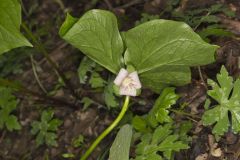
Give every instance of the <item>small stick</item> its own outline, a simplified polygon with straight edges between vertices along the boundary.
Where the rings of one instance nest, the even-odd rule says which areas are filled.
[[[36,39],[31,30],[27,27],[25,23],[22,23],[22,27],[30,38],[32,39],[33,43],[35,43],[36,48],[43,54],[46,59],[56,72],[63,81],[64,83],[71,92],[71,93],[74,97],[79,98],[78,94],[74,91],[74,87],[69,82],[62,71],[60,70],[58,66],[50,57],[48,53],[41,43]]]
[[[36,97],[38,97],[38,98],[43,100],[44,101],[54,103],[61,105],[63,105],[70,106],[74,108],[78,108],[79,107],[74,104],[64,101],[64,100],[53,97],[52,97],[38,93],[39,92],[35,92],[25,87],[20,84],[17,84],[14,82],[0,78],[0,82],[1,86],[4,86],[9,87],[15,90],[15,92],[18,92],[22,94],[29,95]]]
[[[121,6],[117,7],[117,9],[124,9],[132,6],[143,2],[143,0],[135,0],[131,1],[128,3]]]
[[[36,65],[35,67],[33,56],[32,55],[30,56],[32,67],[33,73],[36,80],[39,86],[44,93],[47,94],[47,91],[44,87],[40,80],[36,70]]]

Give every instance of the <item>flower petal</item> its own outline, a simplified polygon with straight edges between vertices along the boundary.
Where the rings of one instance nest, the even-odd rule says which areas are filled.
[[[135,71],[131,73],[127,76],[129,77],[134,81],[134,85],[136,89],[140,89],[142,86],[137,73],[136,71]]]
[[[137,93],[135,88],[124,87],[120,86],[120,93],[118,94],[123,95],[132,96],[136,96]]]
[[[128,76],[128,71],[126,69],[122,68],[121,68],[117,76],[114,81],[114,85],[115,83],[117,86],[121,86],[120,85],[124,79]]]

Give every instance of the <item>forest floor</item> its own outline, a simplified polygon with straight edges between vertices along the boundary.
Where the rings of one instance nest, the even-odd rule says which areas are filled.
[[[207,96],[206,82],[207,78],[216,79],[216,74],[219,73],[221,66],[225,65],[230,74],[234,77],[239,77],[240,73],[239,65],[240,47],[240,0],[234,0],[133,0],[83,0],[79,1],[59,0],[23,0],[23,22],[32,30],[34,34],[46,49],[52,60],[58,64],[61,70],[66,76],[71,86],[78,98],[72,96],[70,89],[65,87],[54,70],[51,66],[37,49],[24,48],[13,50],[10,54],[0,57],[0,76],[6,78],[19,81],[27,88],[35,93],[40,94],[35,96],[25,92],[21,92],[15,93],[19,100],[18,106],[15,114],[18,118],[22,127],[22,130],[11,132],[4,130],[0,130],[0,160],[58,160],[65,159],[62,154],[70,153],[76,157],[68,159],[79,159],[80,156],[97,136],[108,126],[117,115],[119,108],[115,107],[106,107],[103,93],[103,89],[93,89],[89,83],[83,84],[79,83],[78,68],[80,63],[84,56],[80,51],[64,42],[58,35],[58,31],[68,12],[75,17],[79,17],[88,10],[95,8],[109,10],[115,13],[119,20],[119,27],[122,32],[140,23],[156,18],[169,19],[184,21],[190,25],[195,31],[199,32],[211,25],[216,24],[220,25],[225,29],[234,35],[226,36],[211,35],[207,37],[211,44],[216,44],[220,46],[216,54],[216,62],[210,65],[201,67],[201,75],[198,68],[192,68],[192,80],[191,84],[177,88],[177,92],[181,97],[178,101],[177,108],[181,104],[187,104],[185,111],[193,115],[200,117],[203,112],[203,106]],[[180,152],[175,156],[175,160],[194,160],[199,156],[206,153],[209,160],[240,160],[240,135],[234,134],[230,131],[221,138],[218,142],[214,142],[222,149],[224,156],[217,158],[208,154],[210,154],[212,135],[210,127],[204,127],[200,119],[194,119],[193,126],[189,134],[192,138],[190,149]],[[36,137],[31,134],[31,122],[39,119],[43,110],[51,107],[54,111],[54,117],[64,121],[57,132],[57,147],[50,147],[43,145],[37,147],[35,139]],[[148,90],[144,90],[143,94],[139,97],[133,99],[134,103],[130,110],[131,113],[142,115],[150,110],[157,95]],[[226,7],[235,14],[231,16],[226,15],[220,10],[213,14],[218,17],[218,21],[206,21],[200,24],[195,20],[205,16],[207,12],[192,12],[205,8],[209,8],[214,5],[219,3]],[[90,160],[95,160],[107,150],[112,143],[117,131],[113,131],[94,152]],[[79,138],[80,134],[84,139],[84,143],[75,148],[73,145],[74,139]],[[109,72],[100,69],[101,77],[106,81],[108,81]],[[40,87],[33,70],[37,70],[37,75],[43,88]],[[176,121],[182,122],[183,115],[177,115]],[[183,15],[175,15],[175,11],[181,11]],[[52,98],[48,98],[41,96],[47,93]],[[87,73],[88,77],[92,73]]]

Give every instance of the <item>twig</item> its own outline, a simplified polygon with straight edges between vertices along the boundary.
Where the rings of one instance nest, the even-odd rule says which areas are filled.
[[[112,5],[109,1],[110,0],[104,0],[104,1],[108,7],[110,9],[108,10],[114,11],[114,9]]]
[[[198,24],[195,26],[193,30],[196,31],[198,27],[202,24],[202,21],[203,19],[211,14],[210,10],[206,15],[202,17]]]
[[[197,66],[200,78],[203,84],[203,85],[207,90],[207,84],[206,84],[202,74],[201,67],[199,66]]]
[[[41,43],[37,40],[31,31],[25,24],[26,23],[22,23],[22,27],[30,38],[32,39],[33,43],[35,43],[36,48],[42,53],[48,62],[54,69],[59,76],[63,81],[67,87],[71,92],[71,93],[74,97],[79,98],[78,94],[74,91],[74,87],[69,82],[62,71],[60,70],[58,66],[50,57],[48,53]]]
[[[133,0],[128,3],[121,6],[117,7],[117,9],[124,9],[132,6],[143,2],[143,0]]]
[[[67,46],[67,43],[60,43],[58,46],[49,53],[50,57],[54,56],[54,54],[58,53],[61,49]],[[47,61],[45,57],[43,57],[39,62],[38,60],[38,65],[41,65]],[[32,70],[31,69],[26,71],[25,70],[24,75],[28,76],[27,75],[33,72],[32,71]]]
[[[207,85],[203,77],[200,66],[197,66],[200,78],[205,88],[207,88]],[[204,17],[202,17],[198,24],[195,26],[193,30],[196,31],[198,27],[202,24],[202,19],[210,15],[211,14],[210,10]]]
[[[2,134],[0,138],[0,144],[4,138],[6,134],[6,130],[3,130]]]
[[[62,0],[54,0],[60,7],[63,12],[65,10],[65,6]]]
[[[18,92],[24,95],[30,95],[38,98],[44,102],[48,102],[48,103],[61,105],[70,106],[74,108],[78,108],[78,106],[72,103],[70,103],[61,99],[60,99],[53,97],[48,96],[44,94],[41,94],[37,92],[31,90],[25,87],[20,84],[15,84],[17,83],[8,80],[2,79],[0,77],[0,84],[3,86],[7,86],[15,90],[15,92]]]
[[[20,0],[21,6],[22,9],[24,14],[27,16],[28,16],[28,13],[22,1],[23,0]]]
[[[29,94],[35,97],[38,97],[40,100],[41,102],[41,100],[46,103],[47,102],[51,104],[55,104],[63,106],[63,105],[67,106],[71,106],[73,108],[77,108],[79,107],[74,104],[70,103],[66,101],[64,101],[61,99],[56,98],[52,97],[37,93],[37,92],[32,91],[25,88],[21,90],[19,90],[20,93],[25,94]]]
[[[177,114],[184,115],[194,118],[200,119],[202,118],[196,115],[192,115],[192,114],[181,111],[173,109],[168,109],[171,111]]]
[[[32,68],[34,76],[39,86],[44,93],[47,94],[47,91],[42,84],[37,73],[35,63],[34,65],[34,60],[32,55],[30,56]]]

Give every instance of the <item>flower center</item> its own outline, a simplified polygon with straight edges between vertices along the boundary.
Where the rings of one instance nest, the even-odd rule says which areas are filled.
[[[130,87],[130,88],[134,87],[134,80],[132,78],[128,77],[127,77],[123,80],[122,85],[125,89],[126,88]]]

